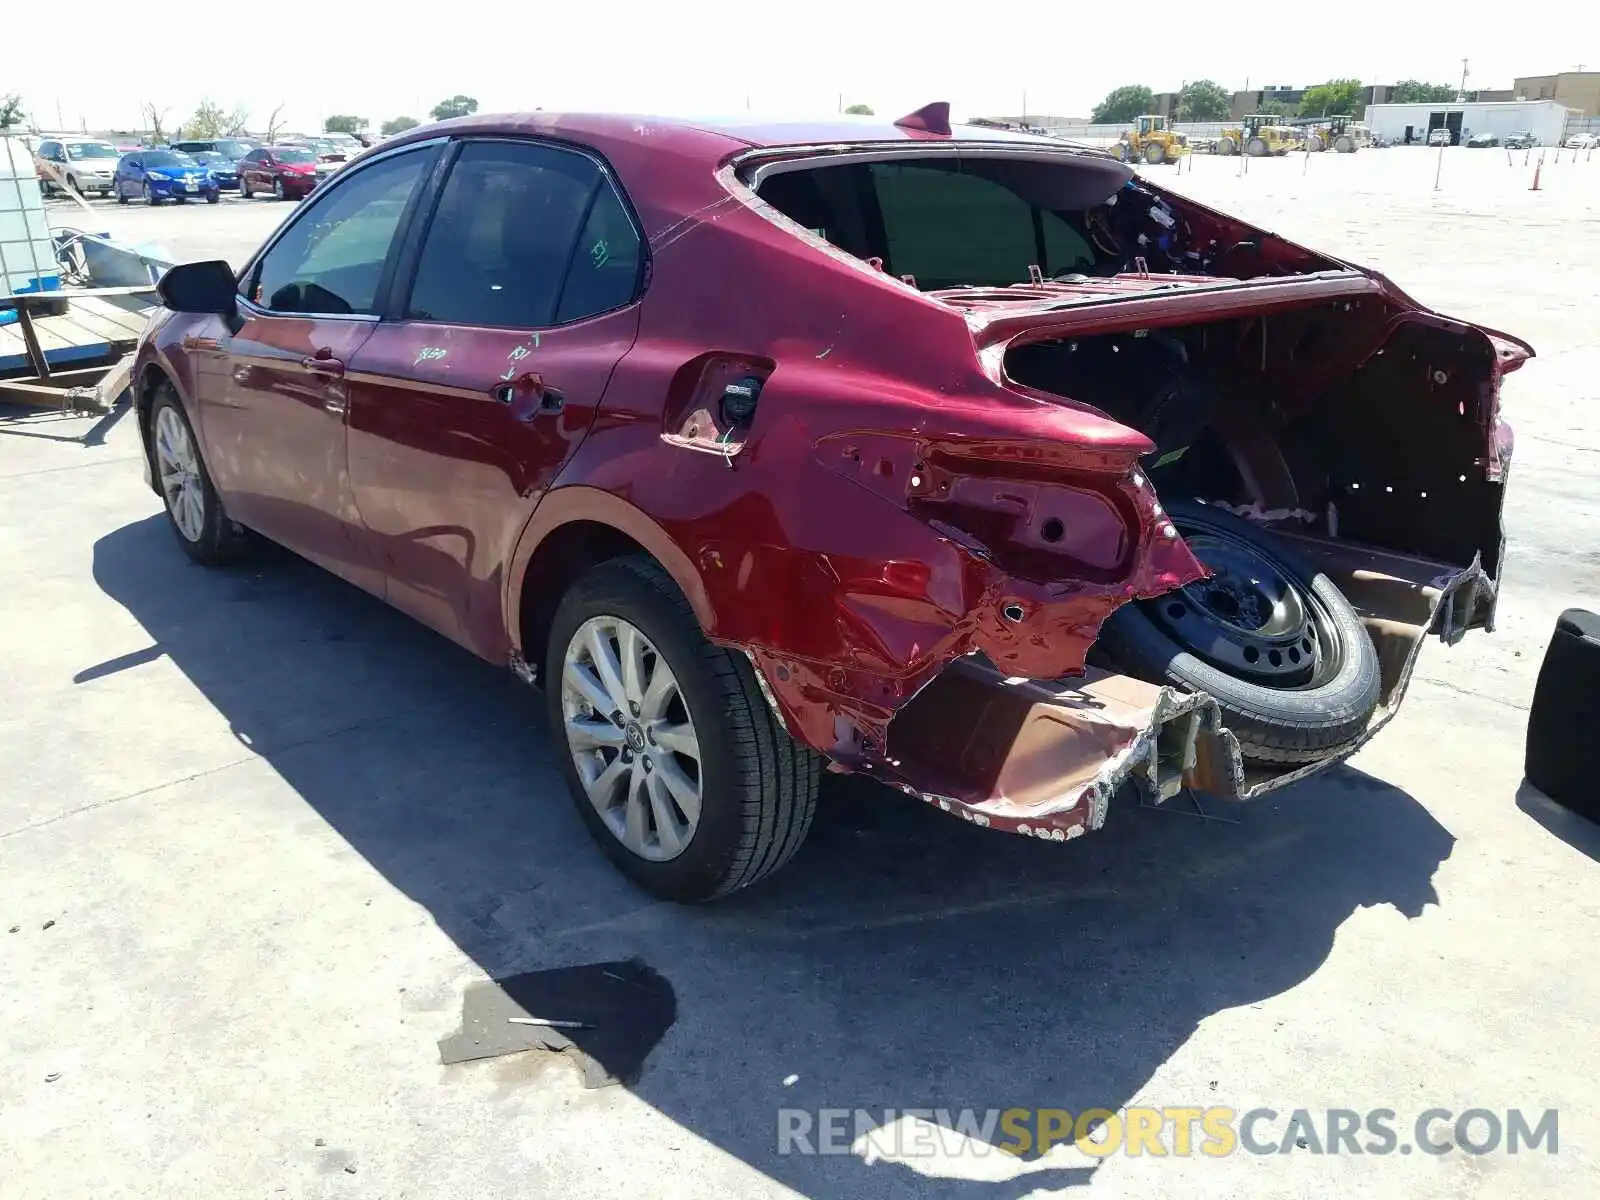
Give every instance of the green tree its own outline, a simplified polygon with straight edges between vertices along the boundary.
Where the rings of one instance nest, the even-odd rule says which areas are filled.
[[[1390,93],[1390,102],[1401,103],[1441,103],[1453,101],[1456,96],[1456,88],[1450,85],[1429,83],[1416,80],[1404,80],[1396,84]]]
[[[1321,116],[1334,115],[1361,116],[1365,106],[1361,96],[1363,85],[1357,79],[1336,79],[1307,88],[1300,106],[1300,116]]]
[[[247,132],[249,110],[242,104],[237,103],[227,119],[225,132],[228,137],[243,137]]]
[[[17,124],[21,124],[25,115],[21,98],[18,94],[0,95],[0,129],[5,129]]]
[[[1101,103],[1094,108],[1091,118],[1093,124],[1112,124],[1130,121],[1139,115],[1151,113],[1155,106],[1154,94],[1150,88],[1140,85],[1125,85],[1110,92]]]
[[[381,134],[386,137],[395,135],[417,126],[420,122],[407,116],[399,116],[385,121],[380,125]]]
[[[368,119],[352,115],[333,115],[324,120],[324,131],[331,133],[345,133],[353,136],[365,130],[368,125]]]
[[[442,101],[431,110],[431,115],[434,120],[442,120],[469,115],[476,112],[479,106],[477,99],[461,94]]]
[[[869,116],[874,115],[874,111],[869,105],[858,103],[850,105],[844,109],[845,114],[850,115],[862,115]]]
[[[203,99],[194,114],[180,129],[174,132],[175,137],[185,136],[196,139],[209,139],[221,136],[227,131],[228,118],[219,105],[207,99]]]
[[[1179,92],[1176,110],[1176,119],[1183,121],[1215,121],[1228,118],[1231,108],[1231,96],[1220,84],[1208,79],[1188,83]]]

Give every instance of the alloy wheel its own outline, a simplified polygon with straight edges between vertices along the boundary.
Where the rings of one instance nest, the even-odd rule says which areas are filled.
[[[693,720],[677,679],[667,661],[641,630],[624,618],[598,615],[577,628],[566,649],[560,686],[565,738],[585,793],[609,831],[631,852],[649,861],[663,862],[675,858],[689,846],[700,820],[702,794],[701,752]]]
[[[193,543],[199,542],[205,530],[205,499],[199,466],[199,459],[189,430],[175,409],[165,405],[159,411],[156,422],[155,441],[158,474],[164,499],[174,522],[183,538]]]

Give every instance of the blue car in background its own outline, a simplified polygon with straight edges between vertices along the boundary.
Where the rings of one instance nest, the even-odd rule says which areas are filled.
[[[139,198],[152,205],[168,199],[179,201],[203,196],[209,204],[220,200],[220,185],[207,169],[188,154],[167,149],[145,149],[129,153],[119,161],[114,178],[114,191],[119,203],[126,203],[132,198]]]
[[[219,151],[202,151],[190,153],[196,162],[205,167],[220,189],[232,191],[238,189],[239,180],[237,161],[231,160]]]

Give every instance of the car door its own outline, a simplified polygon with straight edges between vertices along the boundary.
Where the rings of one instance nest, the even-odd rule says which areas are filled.
[[[411,202],[438,155],[439,143],[428,143],[376,159],[297,213],[242,273],[238,330],[219,338],[214,352],[223,366],[197,391],[211,475],[233,518],[370,590],[381,591],[382,577],[363,548],[361,522],[353,506],[346,467],[347,367],[375,327],[392,252]]]
[[[142,158],[137,154],[124,156],[118,165],[115,180],[117,196],[128,196],[138,191],[138,184],[142,177]]]
[[[624,197],[599,160],[577,150],[520,140],[480,139],[460,144],[428,220],[419,223],[400,262],[393,312],[361,347],[352,366],[349,456],[352,493],[386,569],[389,601],[488,658],[502,658],[506,648],[502,599],[505,570],[525,520],[589,428],[611,373],[636,338],[644,245]]]

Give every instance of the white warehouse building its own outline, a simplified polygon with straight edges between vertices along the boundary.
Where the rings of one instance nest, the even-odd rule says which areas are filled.
[[[1533,133],[1541,145],[1560,145],[1569,115],[1567,106],[1552,100],[1525,100],[1454,103],[1388,103],[1367,105],[1364,118],[1372,133],[1398,143],[1427,141],[1430,130],[1447,127],[1452,133],[1452,142],[1458,144],[1471,134],[1489,132],[1502,138],[1509,134],[1525,131]]]

